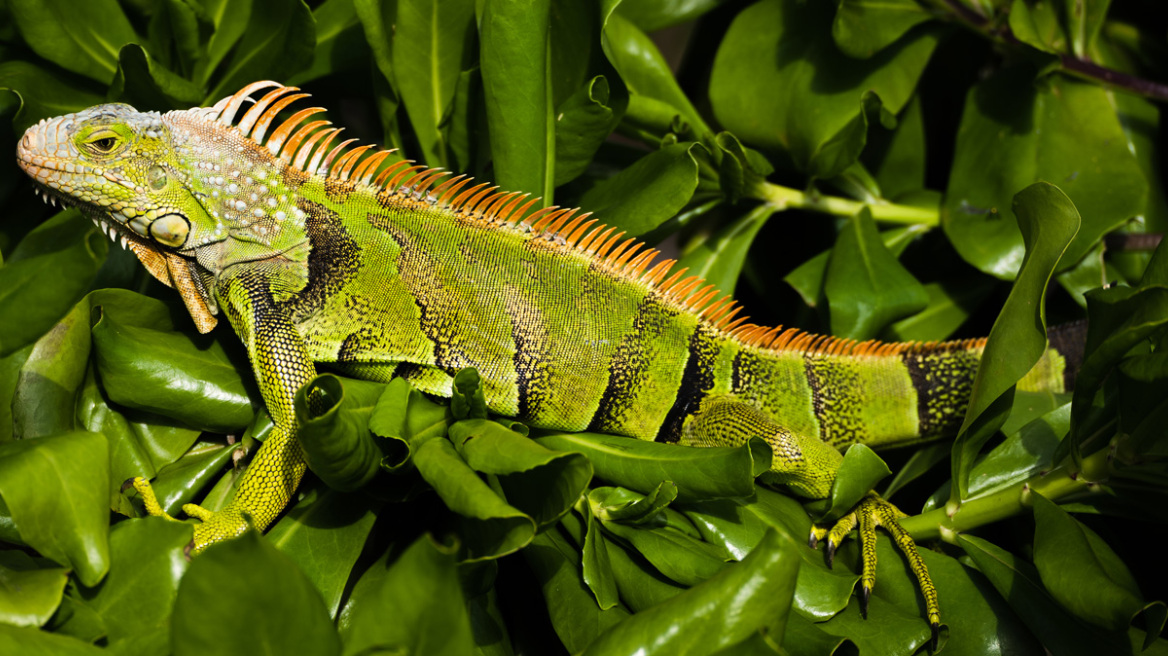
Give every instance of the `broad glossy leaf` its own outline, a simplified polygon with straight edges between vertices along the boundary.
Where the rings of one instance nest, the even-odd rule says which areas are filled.
[[[522,552],[540,584],[553,628],[563,644],[572,654],[581,652],[607,629],[631,616],[622,604],[602,610],[584,582],[580,568],[583,556],[554,528],[536,535],[529,546]]]
[[[315,46],[315,27],[311,11],[302,0],[252,0],[251,11],[244,30],[219,76],[219,80],[207,98],[212,101],[235,92],[250,82],[266,79],[282,79],[303,69],[311,63]]]
[[[494,182],[504,189],[527,192],[542,197],[545,206],[551,203],[554,186],[554,133],[553,108],[549,90],[547,49],[549,0],[484,0],[480,15],[480,60],[494,169]]]
[[[492,559],[517,550],[530,543],[536,529],[535,520],[507,503],[497,495],[459,455],[449,441],[444,439],[431,439],[417,446],[412,460],[423,479],[432,486],[449,509],[465,518],[463,529],[462,560]]]
[[[380,2],[376,0],[353,0],[354,8],[362,25],[366,41],[369,45],[375,63],[388,87],[387,91],[393,96],[392,105],[395,110],[400,99],[394,87],[396,83],[392,43],[393,26],[396,20],[397,2]]]
[[[749,251],[759,231],[776,210],[773,206],[763,204],[722,227],[713,234],[701,241],[693,250],[687,251],[676,266],[689,269],[687,275],[699,275],[726,295],[732,295]]]
[[[1034,566],[989,542],[975,536],[965,534],[957,536],[958,543],[995,588],[1006,600],[1029,629],[1052,654],[1106,653],[1126,653],[1132,647],[1125,634],[1106,634],[1089,626],[1071,615],[1052,599],[1047,591],[1042,587],[1038,573]]]
[[[0,551],[0,623],[26,627],[38,627],[44,625],[54,613],[61,601],[69,571],[44,560],[35,560],[24,552],[13,549]]]
[[[378,473],[383,455],[369,429],[369,420],[375,406],[386,386],[380,383],[343,378],[330,374],[322,374],[307,383],[297,392],[294,403],[297,420],[299,440],[310,468],[332,488],[343,491],[356,490],[371,480]]]
[[[1074,265],[1103,235],[1144,210],[1149,186],[1134,154],[1129,149],[1115,109],[1103,88],[1054,75],[1036,80],[1025,67],[1003,70],[972,89],[967,98],[941,221],[946,233],[963,258],[986,273],[1007,279],[1015,277],[1024,258],[1025,242],[1021,229],[1005,210],[1016,192],[1042,179],[1059,185],[1082,214],[1082,226],[1059,265],[1060,269]]]
[[[982,446],[1002,424],[1012,396],[1013,387],[1040,358],[1046,347],[1044,294],[1058,262],[1079,231],[1079,213],[1067,197],[1056,186],[1037,182],[1019,193],[1014,200],[1014,209],[1027,244],[1026,253],[1013,288],[989,336],[974,382],[973,390],[963,425],[953,448],[952,468],[955,485],[951,499],[956,502],[969,497],[968,475]]]
[[[25,237],[0,268],[0,355],[5,355],[34,341],[61,319],[85,293],[107,254],[109,245],[108,239],[76,210],[66,210],[58,214]]]
[[[592,187],[580,200],[580,206],[593,213],[593,217],[605,224],[626,232],[627,236],[638,236],[655,228],[682,210],[693,195],[699,180],[696,150],[704,147],[694,143],[677,143],[648,154],[616,175]]]
[[[459,371],[455,376],[452,385],[451,406],[451,413],[457,419],[484,419],[489,415],[481,378],[475,368],[466,368]]]
[[[202,3],[207,21],[211,24],[213,31],[206,45],[206,54],[195,66],[194,79],[205,88],[212,75],[216,72],[231,49],[242,37],[249,24],[255,0],[207,0]]]
[[[189,564],[184,549],[193,536],[192,524],[172,522],[155,516],[118,523],[109,531],[110,567],[108,576],[97,586],[82,589],[81,595],[88,607],[100,616],[111,643],[132,638],[142,632],[158,629],[165,630],[169,627],[171,614],[181,579]]]
[[[891,474],[891,470],[877,454],[864,444],[854,444],[847,449],[832,486],[829,509],[818,521],[834,521],[848,512],[881,480]]]
[[[106,630],[100,616],[93,610],[80,597],[79,584],[75,583],[66,586],[66,593],[51,620],[42,628],[57,634],[74,637],[88,643],[92,643],[106,636]]]
[[[289,557],[282,554],[254,530],[239,537],[214,544],[192,561],[179,587],[171,622],[172,647],[176,656],[215,653],[230,654],[285,653],[340,654],[341,646],[319,592]]]
[[[818,628],[816,624],[810,620],[797,613],[789,614],[783,637],[782,646],[790,656],[832,656],[840,652],[840,647],[845,643],[846,639],[828,635]]]
[[[602,634],[586,651],[587,655],[710,653],[745,640],[757,632],[773,630],[775,640],[781,635],[791,603],[800,562],[795,542],[785,534],[771,530],[742,562],[728,566],[712,578],[652,608],[635,615]]]
[[[289,77],[286,84],[297,85],[355,67],[369,60],[370,52],[369,46],[365,41],[363,29],[356,11],[354,0],[327,0],[313,10],[313,18],[316,25],[316,43],[312,63],[305,69]]]
[[[20,371],[29,357],[33,349],[33,345],[29,345],[6,356],[0,356],[0,443],[11,441],[14,437],[12,404],[20,376]]]
[[[620,547],[610,546],[601,529],[601,523],[592,512],[586,514],[586,534],[583,541],[581,566],[583,579],[596,598],[598,606],[603,610],[616,606],[619,602],[617,583],[613,573],[609,554],[610,548],[616,550]]]
[[[302,494],[295,504],[268,532],[267,539],[278,549],[294,561],[322,594],[330,617],[335,617],[340,607],[341,597],[354,565],[363,548],[381,505],[365,494],[340,492],[319,486],[314,486]]]
[[[13,127],[18,135],[41,119],[75,112],[102,102],[104,97],[90,88],[91,82],[27,62],[15,60],[0,62],[0,89],[9,89],[19,94],[20,106],[13,119]]]
[[[455,555],[457,549],[435,543],[429,536],[422,535],[395,560],[379,559],[353,588],[352,608],[346,608],[348,623],[343,635],[346,654],[361,654],[384,650],[394,653],[447,655],[458,656],[471,653],[472,645],[471,629],[458,579]]]
[[[213,511],[218,508],[208,499],[201,500],[196,496],[231,463],[245,452],[239,445],[231,446],[218,441],[198,441],[180,459],[159,469],[156,477],[152,482],[154,490],[163,509],[169,513],[179,513],[182,504],[196,502]]]
[[[597,477],[644,494],[651,494],[663,480],[677,484],[679,500],[695,500],[732,497],[746,497],[753,494],[755,476],[769,469],[772,452],[770,446],[760,439],[753,438],[740,447],[689,447],[673,444],[650,442],[609,435],[588,433],[536,434],[533,438],[544,446],[555,450],[581,452],[589,458]]]
[[[724,546],[735,558],[744,558],[759,542],[768,529],[773,528],[800,537],[810,534],[811,522],[805,509],[796,500],[759,486],[753,498],[742,500],[722,500],[697,503],[686,508],[685,514],[697,527],[706,541]],[[859,577],[844,567],[829,568],[822,551],[802,547],[797,552],[803,563],[800,568],[793,603],[798,614],[817,622],[827,620],[847,606]]]
[[[871,90],[886,110],[896,115],[908,101],[937,41],[933,34],[922,30],[890,47],[871,59],[858,61],[841,53],[830,35],[835,3],[788,0],[764,0],[740,12],[721,43],[711,75],[709,94],[714,113],[724,127],[754,146],[786,152],[795,166],[815,176],[831,177],[851,164],[833,146],[861,117],[863,95]]]
[[[587,494],[588,506],[592,515],[604,520],[636,524],[652,521],[659,516],[661,511],[677,498],[677,486],[670,481],[663,481],[649,495],[642,495],[624,488],[614,487],[596,487]]]
[[[822,297],[825,275],[832,251],[828,249],[807,260],[784,278],[800,295],[806,304],[812,307],[817,307]],[[884,245],[893,255],[898,256],[915,238],[928,230],[928,226],[915,225],[888,229],[878,234]]]
[[[79,4],[61,0],[14,0],[7,3],[23,39],[38,55],[66,69],[94,79],[105,85],[113,79],[117,66],[118,51],[124,44],[136,42],[138,38],[120,5],[114,0],[96,0]]]
[[[0,444],[0,493],[24,543],[57,562],[72,568],[84,585],[96,585],[109,570],[108,517],[109,462],[107,440],[100,434],[78,431],[38,439],[22,440]]]
[[[46,632],[34,627],[19,627],[0,622],[0,653],[23,654],[51,654],[55,656],[100,656],[107,652],[103,649],[73,637]]]
[[[618,590],[620,602],[634,612],[639,612],[661,603],[687,589],[664,576],[635,552],[612,542],[607,542],[607,549],[610,566]]]
[[[697,18],[713,9],[719,4],[721,0],[624,0],[617,6],[617,12],[646,32],[652,32]]]
[[[888,325],[882,333],[891,341],[928,341],[948,338],[970,317],[972,313],[993,290],[994,282],[992,278],[978,276],[925,284],[924,289],[929,298],[927,306],[917,313]]]
[[[461,71],[467,67],[468,51],[474,44],[474,0],[398,0],[393,43],[397,89],[418,139],[424,161],[432,167],[447,167],[450,160],[446,136],[440,127],[450,108]]]
[[[1034,563],[1045,587],[1056,600],[1078,617],[1111,631],[1125,631],[1131,620],[1144,606],[1138,583],[1121,559],[1097,534],[1041,495],[1034,494],[1035,529],[1034,548]]]
[[[844,53],[856,58],[868,58],[900,39],[909,29],[932,18],[931,14],[917,0],[841,0],[832,27],[832,34],[836,44]]]
[[[103,311],[92,329],[97,368],[105,391],[113,401],[125,406],[174,418],[189,426],[221,433],[234,433],[250,423],[255,413],[252,397],[253,391],[241,372],[249,372],[251,368],[234,353],[230,355],[212,335],[198,335],[182,332],[165,332],[130,322],[111,311]]]
[[[678,84],[664,58],[651,39],[618,11],[611,12],[612,1],[603,4],[602,12],[606,11],[601,43],[608,59],[620,75],[630,94],[630,104],[635,103],[638,98],[644,98],[667,106],[672,113],[679,115],[700,137],[712,132]]]
[[[1071,50],[1059,2],[1042,2],[1034,0],[1014,0],[1009,13],[1009,27],[1018,40],[1046,52],[1058,54]]]
[[[891,322],[920,311],[928,305],[928,296],[923,286],[904,268],[884,245],[869,211],[866,207],[840,232],[826,268],[824,290],[830,310],[832,335],[860,340],[871,338]]]
[[[597,150],[616,126],[627,99],[614,98],[609,81],[603,76],[596,76],[591,79],[556,108],[555,125],[555,186],[562,185],[578,177],[591,162]]]
[[[882,127],[872,129],[862,157],[879,186],[882,197],[896,199],[906,194],[924,189],[927,169],[926,160],[926,134],[923,117],[922,105],[919,94],[915,94],[899,116],[896,127],[890,131]],[[915,5],[915,0],[906,0]]]
[[[479,472],[494,475],[508,503],[531,517],[541,527],[552,524],[569,511],[584,491],[592,477],[593,471],[588,459],[580,454],[553,451],[522,435],[486,419],[467,419],[450,426],[449,436],[459,453],[470,467]]]
[[[693,586],[712,577],[723,568],[728,558],[728,553],[716,546],[667,527],[641,527],[605,521],[603,525],[606,531],[634,549],[666,577],[684,586]]]
[[[12,398],[13,431],[15,437],[22,439],[42,437],[72,430],[79,427],[75,410],[81,388],[86,378],[90,353],[89,306],[82,300],[35,343],[19,374],[17,388]]]
[[[122,47],[118,55],[118,69],[110,88],[109,99],[130,104],[140,111],[178,109],[185,109],[198,104],[202,96],[202,89],[164,67],[156,61],[138,44],[128,44]]]

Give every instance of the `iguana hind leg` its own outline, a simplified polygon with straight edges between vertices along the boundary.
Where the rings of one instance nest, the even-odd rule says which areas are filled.
[[[730,395],[719,395],[705,399],[699,411],[684,419],[680,443],[696,446],[736,446],[753,436],[761,437],[772,447],[773,455],[771,470],[781,482],[801,496],[812,498],[827,498],[843,458],[839,451],[816,437],[796,434],[784,428],[765,412]],[[919,582],[936,647],[940,618],[937,592],[914,542],[897,520],[905,514],[875,493],[871,492],[830,529],[813,526],[809,543],[813,549],[824,536],[828,537],[827,554],[829,565],[839,544],[858,526],[862,551],[861,610],[866,618],[869,598],[875,582],[876,550],[876,528],[883,525],[909,560],[910,567]]]

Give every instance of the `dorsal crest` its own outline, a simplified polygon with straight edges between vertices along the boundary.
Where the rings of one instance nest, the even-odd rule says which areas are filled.
[[[270,130],[278,115],[293,103],[310,95],[269,80],[250,84],[209,108],[197,110],[206,119],[237,131],[299,174],[321,176],[336,184],[371,186],[373,193],[399,196],[402,200],[425,203],[482,226],[513,231],[532,239],[546,240],[548,247],[585,256],[599,269],[646,286],[667,306],[697,315],[702,323],[748,347],[766,351],[799,352],[808,354],[889,356],[940,349],[979,348],[977,340],[936,343],[888,343],[872,340],[862,342],[807,333],[798,329],[760,326],[739,315],[741,308],[730,296],[683,268],[675,271],[676,260],[659,260],[660,252],[574,208],[537,207],[540,199],[525,193],[501,191],[488,183],[476,183],[468,176],[415,164],[413,160],[390,160],[393,151],[379,151],[370,145],[353,146],[356,139],[336,140],[344,128],[333,128],[328,120],[308,120],[326,110],[319,107],[302,108]],[[264,90],[269,90],[257,100],[251,95]],[[247,102],[254,103],[240,115]]]

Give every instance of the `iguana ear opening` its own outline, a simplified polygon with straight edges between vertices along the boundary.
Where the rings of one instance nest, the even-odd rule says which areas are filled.
[[[137,256],[144,266],[156,279],[179,292],[199,332],[206,333],[212,330],[217,324],[217,307],[211,303],[205,287],[194,265],[179,255],[162,253],[133,239],[128,239],[127,247]]]

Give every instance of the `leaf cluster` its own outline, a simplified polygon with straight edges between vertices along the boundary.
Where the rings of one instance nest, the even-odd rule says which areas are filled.
[[[187,561],[190,525],[147,517],[122,480],[149,477],[168,513],[192,501],[214,510],[229,502],[246,460],[271,429],[242,348],[226,326],[200,336],[176,299],[74,210],[49,214],[11,159],[0,161],[0,646],[0,653],[224,653],[612,654],[919,653],[929,648],[917,585],[888,539],[879,541],[877,583],[865,621],[854,596],[859,549],[845,543],[833,568],[804,544],[813,520],[836,517],[875,485],[912,515],[902,525],[936,548],[921,551],[940,594],[948,653],[1136,653],[1165,651],[1164,564],[1143,530],[1166,522],[1166,472],[1168,249],[1152,250],[1168,222],[1161,162],[1165,18],[1141,0],[757,0],[391,0],[86,0],[2,0],[0,9],[0,152],[36,121],[111,100],[162,111],[208,104],[256,79],[276,79],[312,91],[337,125],[417,159],[593,212],[598,219],[676,251],[682,265],[742,299],[759,323],[783,323],[857,339],[924,340],[990,335],[968,415],[957,440],[880,456],[853,447],[830,499],[809,504],[767,484],[770,449],[755,439],[737,448],[697,450],[606,435],[535,431],[487,413],[474,371],[462,372],[450,403],[429,399],[397,381],[385,385],[324,373],[302,390],[296,408],[311,469],[295,502],[264,536],[251,532]],[[1017,393],[1014,386],[1041,357],[1050,325],[1087,316],[1090,327],[1074,394]]]

